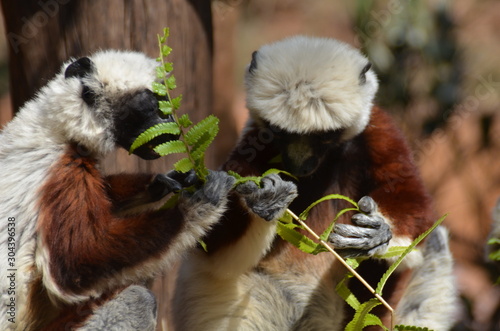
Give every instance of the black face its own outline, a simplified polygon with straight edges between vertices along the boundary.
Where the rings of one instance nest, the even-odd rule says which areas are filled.
[[[279,150],[285,170],[298,177],[307,177],[313,175],[318,169],[326,158],[339,143],[342,134],[342,130],[303,134],[289,133],[272,126],[269,127],[273,132],[275,137],[274,142],[275,147]]]
[[[117,143],[119,145],[127,150],[129,150],[133,142],[142,132],[151,127],[160,123],[169,122],[173,122],[172,116],[164,116],[159,109],[158,104],[158,96],[151,91],[146,89],[130,95],[121,99],[119,104],[114,107],[117,111],[114,118],[114,129],[113,133]],[[152,149],[157,145],[168,141],[179,139],[178,135],[165,134],[155,138],[146,144],[136,149],[133,153],[146,160],[159,158],[161,156]]]
[[[112,105],[113,111],[113,135],[117,144],[126,149],[129,150],[135,139],[144,131],[154,125],[165,122],[173,122],[172,116],[164,116],[159,109],[157,96],[151,90],[145,89],[120,98],[118,103]],[[66,69],[65,74],[66,79],[75,77],[82,78],[91,76],[96,70],[94,63],[88,57],[83,57],[70,64]],[[144,159],[155,159],[161,156],[152,150],[154,146],[172,140],[178,139],[178,135],[161,135],[148,143],[136,149],[133,153]],[[98,97],[94,91],[82,81],[82,88],[81,97],[86,104],[93,108],[98,105]]]

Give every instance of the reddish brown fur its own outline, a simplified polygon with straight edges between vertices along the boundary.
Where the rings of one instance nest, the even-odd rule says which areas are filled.
[[[394,223],[393,231],[395,236],[407,236],[411,241],[431,226],[434,220],[434,216],[430,201],[404,138],[390,117],[376,106],[372,112],[371,119],[365,131],[356,137],[335,148],[325,161],[322,167],[311,177],[303,178],[297,183],[299,195],[289,208],[296,213],[302,212],[309,204],[326,195],[336,193],[345,195],[356,201],[367,195],[372,197],[378,204],[382,213]],[[235,171],[242,175],[259,175],[269,168],[280,168],[279,164],[269,163],[278,153],[271,144],[258,143],[259,127],[254,123],[247,131],[223,168]],[[238,199],[233,199],[231,210],[222,220],[206,240],[212,252],[231,244],[244,234],[251,219],[242,218],[242,208]],[[324,202],[315,208],[306,221],[316,232],[322,232],[331,222],[339,210],[349,206],[345,201],[334,200],[329,203]],[[361,274],[376,285],[387,266],[381,262],[368,260],[363,263],[360,269]],[[406,282],[395,275],[387,285],[384,294],[392,303],[397,303],[402,288]],[[296,251],[297,249],[278,237],[267,259],[279,256],[282,250]],[[364,300],[373,297],[361,285],[353,284],[354,291]],[[301,264],[300,260],[311,258],[305,254],[292,254],[297,257],[296,263]],[[339,222],[349,222],[351,214],[345,214]]]
[[[402,134],[388,115],[378,108],[374,108],[371,121],[364,133],[366,138],[367,148],[370,152],[373,179],[377,184],[376,188],[369,194],[378,204],[382,212],[389,217],[396,224],[393,230],[396,235],[406,235],[413,239],[431,226],[435,216],[433,211],[430,197],[426,191],[420,176],[412,158],[410,150]]]
[[[145,191],[146,188],[152,179],[152,174],[119,174],[117,175],[110,175],[105,178],[106,188],[107,194],[109,198],[115,204],[128,199]]]
[[[120,175],[108,177],[106,181],[96,167],[96,159],[79,155],[75,146],[71,146],[59,161],[51,169],[45,185],[41,188],[40,211],[38,230],[49,253],[51,277],[62,290],[72,294],[83,294],[88,290],[94,288],[98,282],[114,276],[125,268],[136,265],[144,260],[157,257],[168,248],[169,244],[182,229],[183,220],[180,212],[176,209],[141,214],[136,216],[118,217],[112,213],[114,205],[145,189],[151,178],[151,175]],[[71,310],[78,308],[74,306],[65,308]]]

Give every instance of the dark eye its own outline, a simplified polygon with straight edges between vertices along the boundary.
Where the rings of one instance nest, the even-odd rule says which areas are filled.
[[[252,59],[248,70],[249,70],[250,73],[253,73],[257,68],[257,58],[256,60],[257,55],[257,51],[254,51],[252,54]]]
[[[89,106],[94,106],[96,102],[97,96],[95,92],[89,87],[85,85],[83,85],[82,92],[81,96],[85,103]]]
[[[360,83],[361,85],[366,83],[366,74],[371,67],[372,65],[369,61],[368,64],[365,65],[361,71],[360,76],[359,74]]]

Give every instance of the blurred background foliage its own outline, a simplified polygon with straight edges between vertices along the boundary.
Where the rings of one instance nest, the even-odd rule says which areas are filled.
[[[417,122],[414,118],[410,125],[413,133],[422,137],[428,136],[445,124],[445,119],[451,115],[454,106],[460,103],[460,93],[463,63],[460,56],[460,49],[455,31],[455,25],[448,4],[441,0],[431,6],[423,1],[409,1],[406,5],[396,3],[391,6],[386,3],[369,1],[356,0],[353,19],[356,32],[363,50],[372,61],[380,81],[380,87],[377,100],[379,105],[391,111],[394,115],[401,116],[404,121],[415,108],[426,107],[426,111]]]

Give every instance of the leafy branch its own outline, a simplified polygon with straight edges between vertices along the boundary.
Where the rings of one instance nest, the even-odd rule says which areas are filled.
[[[299,235],[290,236],[291,234],[287,231],[284,238],[281,223],[278,223],[278,234],[284,239],[289,241],[289,238],[295,240],[290,242],[303,251],[313,254],[320,252],[327,251],[334,255],[335,258],[346,267],[350,274],[357,278],[378,300],[378,304],[382,304],[391,312],[391,316],[393,316],[394,309],[384,300],[380,294],[376,292],[370,284],[360,275],[354,270],[358,263],[353,261],[353,259],[344,260],[325,240],[331,231],[337,219],[343,214],[349,210],[353,210],[353,208],[346,208],[338,213],[330,226],[324,232],[321,236],[315,233],[301,218],[297,216],[287,208],[287,213],[291,215],[293,219],[299,223],[301,227],[311,234],[319,243],[313,241],[307,237],[295,231]],[[367,317],[368,312],[362,313],[367,307],[371,309],[377,305],[353,305],[356,312],[353,325],[358,326],[357,318],[361,318],[363,324],[370,322],[368,318],[380,321],[377,325],[383,326],[381,321],[374,315]],[[359,210],[357,204],[349,198],[339,195],[334,195],[329,199],[343,199],[349,201],[355,206],[354,210]],[[313,248],[312,252],[304,250],[302,243],[307,242],[309,246]],[[318,203],[318,200],[306,209],[301,215],[307,214],[312,207]],[[344,293],[348,292],[352,299],[353,295],[345,285]],[[345,330],[362,330],[362,328],[348,329],[349,323]],[[325,201],[327,198],[319,199]],[[294,243],[298,240],[298,245]],[[374,324],[365,324],[369,326]],[[358,303],[360,302],[356,299]]]
[[[166,122],[158,124],[148,129],[138,136],[132,145],[129,152],[131,153],[137,148],[145,144],[158,136],[165,134],[177,134],[181,137],[179,139],[166,142],[154,147],[154,151],[162,156],[179,153],[185,153],[186,157],[182,158],[174,164],[174,169],[179,172],[185,173],[193,169],[200,180],[204,182],[208,173],[204,160],[206,151],[219,131],[218,125],[219,121],[217,117],[210,115],[194,125],[187,113],[179,116],[178,111],[180,107],[182,99],[182,94],[175,98],[171,98],[169,91],[173,90],[177,87],[175,77],[172,72],[174,63],[165,61],[173,49],[167,45],[169,34],[169,28],[163,28],[163,34],[157,36],[159,49],[160,51],[157,60],[160,64],[156,69],[156,77],[161,82],[153,82],[152,87],[152,91],[158,95],[166,99],[159,101],[159,108],[165,116],[172,116],[174,122]]]
[[[327,251],[334,255],[335,258],[346,267],[349,272],[346,276],[337,286],[336,291],[344,300],[348,304],[356,311],[353,320],[347,324],[345,331],[351,331],[362,330],[365,326],[375,325],[379,326],[386,330],[387,329],[376,315],[369,313],[372,309],[381,304],[385,306],[391,313],[391,325],[390,330],[396,330],[400,331],[407,330],[423,331],[429,329],[412,326],[404,326],[400,325],[394,326],[394,309],[382,298],[382,292],[385,285],[390,276],[403,261],[406,256],[426,237],[437,227],[443,222],[447,215],[445,215],[438,220],[426,231],[418,237],[407,247],[393,247],[381,258],[386,258],[399,255],[399,257],[388,269],[379,281],[376,290],[368,283],[355,270],[360,261],[356,259],[350,259],[344,260],[326,240],[332,231],[335,224],[340,216],[349,211],[360,211],[358,205],[352,200],[347,197],[338,194],[334,194],[321,198],[313,203],[298,217],[291,211],[287,209],[286,213],[299,223],[299,225],[290,222],[286,214],[278,224],[277,233],[284,239],[303,251],[310,254],[316,254]],[[338,212],[332,224],[320,235],[316,234],[305,222],[309,212],[314,206],[321,202],[332,199],[342,199],[351,203],[354,207],[350,208],[346,208]],[[362,304],[346,286],[347,280],[352,277],[357,278],[375,297]],[[318,242],[314,241],[297,231],[298,228],[305,230],[315,238]]]

